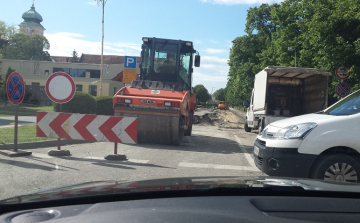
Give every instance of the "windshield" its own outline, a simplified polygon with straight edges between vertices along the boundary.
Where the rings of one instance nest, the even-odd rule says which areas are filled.
[[[173,75],[175,74],[177,55],[177,46],[174,44],[169,44],[165,41],[164,43],[156,43],[155,48],[154,65],[154,69],[155,73],[162,74],[166,74]]]
[[[202,177],[263,177],[267,179],[280,178],[321,182],[325,191],[328,180],[342,184],[335,189],[347,191],[342,185],[350,184],[357,188],[360,178],[360,7],[359,0],[267,0],[263,1],[225,0],[185,0],[181,1],[81,0],[74,1],[14,0],[0,6],[0,200],[56,188],[57,193],[47,191],[36,198],[63,199],[63,194],[84,196],[93,193],[132,193],[144,188],[149,191],[199,189]],[[226,186],[243,187],[244,182],[228,180]],[[58,188],[77,184],[70,192]],[[195,189],[191,183],[193,177],[197,177]],[[145,188],[143,181],[151,182]]]
[[[345,98],[334,105],[328,109],[323,112],[326,113],[330,115],[339,116],[349,115],[358,114],[360,111],[360,91],[358,91],[348,97]]]

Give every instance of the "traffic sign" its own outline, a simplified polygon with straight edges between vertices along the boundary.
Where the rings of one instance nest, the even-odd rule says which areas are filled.
[[[136,57],[126,56],[125,55],[124,67],[127,68],[132,68],[136,69],[136,62],[137,58]]]
[[[342,80],[346,79],[350,76],[350,72],[348,68],[344,67],[339,67],[336,71],[336,73],[335,71],[337,77]]]
[[[81,140],[100,141],[124,143],[134,144],[137,143],[137,117],[108,116],[100,115],[69,113],[47,112],[37,112],[37,128],[36,133],[37,137],[46,137],[55,138],[74,139]]]
[[[136,69],[126,68],[124,68],[123,75],[123,82],[124,84],[129,83],[133,82],[132,81],[137,79],[137,76]]]
[[[335,88],[336,94],[341,97],[343,97],[347,96],[350,92],[351,88],[350,90],[350,85],[345,82],[340,82],[342,83],[337,84]]]
[[[17,72],[14,72],[10,74],[7,80],[6,87],[6,89],[7,95],[11,103],[15,105],[18,105],[23,101],[25,93],[25,85],[21,75]]]
[[[47,95],[50,99],[56,103],[65,103],[71,100],[75,94],[75,84],[72,78],[69,74],[62,72],[56,72],[49,76],[49,77],[46,82],[45,89],[45,91]]]

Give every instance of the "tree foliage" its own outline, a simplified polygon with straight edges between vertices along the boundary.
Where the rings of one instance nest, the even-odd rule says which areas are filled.
[[[50,46],[49,42],[44,36],[36,35],[32,35],[30,36],[22,34],[15,34],[9,38],[8,43],[3,50],[3,58],[7,59],[26,60],[31,60],[48,61],[50,60],[50,56],[48,52],[43,49],[48,50]]]
[[[5,23],[5,22],[0,20],[0,58],[2,58],[2,53],[3,49],[8,43],[9,38],[16,34],[18,31],[16,27],[14,26],[10,26]]]
[[[214,94],[215,98],[215,99],[221,101],[225,101],[226,99],[226,90],[223,88],[218,89]]]
[[[201,102],[205,102],[209,100],[211,97],[208,91],[203,85],[199,84],[199,85],[194,86],[194,91],[196,94],[196,99]]]
[[[226,98],[234,105],[240,105],[242,101],[250,97],[255,74],[267,66],[295,66],[295,51],[289,51],[288,46],[296,49],[296,66],[325,69],[334,74],[336,69],[341,66],[349,67],[353,75],[347,80],[353,90],[360,88],[360,5],[357,0],[286,0],[279,4],[263,4],[259,7],[249,8],[247,16],[247,21],[245,29],[246,35],[235,38],[230,53],[229,63],[230,67],[228,81],[226,89]],[[330,99],[336,100],[334,87],[339,81],[333,74],[329,81]]]

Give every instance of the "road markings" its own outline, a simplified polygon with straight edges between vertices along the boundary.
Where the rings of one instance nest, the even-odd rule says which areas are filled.
[[[50,156],[46,154],[40,153],[34,153],[33,151],[32,156],[39,158],[43,158],[48,159],[55,158],[52,156]]]
[[[144,164],[149,162],[149,160],[132,159],[131,159],[129,159],[125,161],[117,161],[115,162],[120,162],[124,163],[128,162],[129,163],[142,163]],[[101,160],[107,160],[103,157],[94,157],[88,156],[90,157],[84,157],[84,159],[88,159]]]
[[[178,166],[181,167],[198,168],[204,168],[215,169],[232,170],[237,170],[254,171],[260,171],[258,170],[253,170],[255,169],[249,166],[243,166],[227,165],[209,164],[196,163],[192,163],[180,162]]]
[[[248,162],[253,169],[255,171],[259,171],[259,170],[256,166],[254,162],[254,160],[253,155],[249,153],[243,145],[243,144],[238,136],[234,134],[235,139],[238,144],[238,145],[241,150],[241,151]]]

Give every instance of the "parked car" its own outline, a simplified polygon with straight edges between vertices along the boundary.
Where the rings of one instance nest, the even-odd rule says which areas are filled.
[[[272,176],[283,176],[303,178],[316,178],[326,180],[330,180],[352,182],[360,182],[360,93],[360,89],[321,112],[294,117],[270,123],[257,137],[254,146],[255,163],[258,168],[265,173]]]

